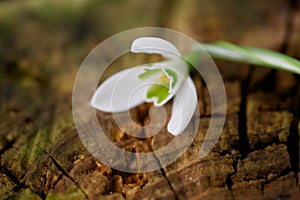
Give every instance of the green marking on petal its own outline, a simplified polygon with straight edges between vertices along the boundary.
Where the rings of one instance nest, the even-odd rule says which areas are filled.
[[[146,98],[150,100],[151,99],[156,99],[156,103],[159,104],[165,100],[169,95],[169,89],[168,85],[162,84],[153,84],[148,90],[146,96]]]
[[[148,90],[146,94],[146,98],[150,100],[152,100],[157,104],[161,104],[170,94],[170,76],[173,79],[172,86],[176,84],[177,80],[177,76],[175,72],[173,70],[167,69],[166,69],[162,76],[161,76],[157,82],[157,84],[152,85]],[[160,69],[159,69],[160,71],[162,70]]]
[[[163,69],[164,72],[161,77],[157,80],[157,84],[152,85],[148,90],[146,94],[146,98],[149,100],[153,100],[155,103],[159,105],[170,95],[171,91],[170,87],[173,88],[174,88],[178,80],[178,77],[175,71],[171,69]],[[161,72],[163,70],[161,69],[156,69]],[[171,86],[170,84],[171,82]]]
[[[165,69],[165,71],[171,78],[172,76],[172,88],[174,88],[177,82],[178,78],[176,72],[170,69]]]
[[[145,68],[143,73],[138,76],[139,79],[144,79],[148,78],[153,75],[159,72],[161,72],[161,69],[149,69]]]

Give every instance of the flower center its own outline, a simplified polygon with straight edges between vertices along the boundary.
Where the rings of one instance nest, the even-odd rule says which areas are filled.
[[[152,85],[148,90],[146,94],[146,98],[149,100],[153,101],[157,105],[162,105],[169,96],[172,90],[171,88],[173,87],[173,83],[174,78],[167,72],[169,71],[164,70],[163,73],[157,81],[156,81],[157,83]],[[172,84],[170,84],[171,82]]]
[[[175,71],[169,68],[157,68],[155,69],[145,68],[143,73],[138,76],[140,79],[144,79],[151,78],[155,83],[149,87],[146,93],[146,100],[149,102],[154,102],[156,106],[158,106],[162,105],[172,96],[172,92],[174,87],[177,82],[178,77]]]
[[[167,86],[168,88],[169,86],[170,80],[166,74],[165,73],[160,77],[159,82],[160,83]]]

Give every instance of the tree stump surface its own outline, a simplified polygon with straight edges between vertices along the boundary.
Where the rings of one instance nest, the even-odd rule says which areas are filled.
[[[59,23],[40,10],[34,7],[26,7],[12,22],[0,16],[0,29],[8,24],[15,27],[5,29],[0,50],[2,54],[0,66],[0,114],[1,118],[0,127],[0,199],[102,199],[106,200],[137,199],[236,199],[300,199],[299,186],[299,107],[300,93],[299,78],[290,73],[216,60],[217,65],[223,77],[227,96],[227,110],[225,124],[218,142],[208,156],[200,159],[199,150],[204,141],[211,115],[210,98],[207,88],[200,80],[199,74],[192,74],[198,93],[200,112],[200,121],[196,137],[185,153],[172,164],[154,172],[134,174],[114,170],[95,159],[86,149],[79,138],[73,121],[71,104],[72,86],[76,71],[87,52],[110,34],[104,31],[106,26],[112,30],[120,31],[118,19],[144,7],[141,2],[120,13],[121,17],[113,13],[109,16],[108,8],[116,6],[122,7],[126,3],[104,3],[98,9],[90,10],[88,17],[77,18],[70,15],[70,30],[66,30],[65,23]],[[214,0],[209,2],[205,1],[188,1],[163,3],[156,1],[149,7],[142,22],[133,21],[128,25],[165,26],[187,33],[199,40],[208,42],[218,39],[227,40],[240,44],[269,48],[300,58],[299,45],[300,18],[299,9],[287,1],[252,1],[245,5],[238,5],[232,0],[225,3]],[[97,112],[99,123],[103,126],[108,137],[119,147],[131,152],[148,152],[162,147],[173,138],[164,127],[156,136],[145,139],[137,139],[122,132],[114,123],[112,114]],[[131,114],[137,123],[145,124],[149,122],[148,110],[150,105],[144,104],[131,110]],[[101,17],[100,29],[89,32],[84,32],[87,23],[93,23],[96,16]],[[5,4],[8,15],[23,6],[12,7],[16,2]],[[165,12],[162,20],[154,14],[170,7],[171,11]],[[26,26],[19,27],[15,21],[25,16]],[[126,60],[118,65],[130,66],[130,60]],[[163,107],[170,112],[172,102]],[[134,131],[134,127],[127,123],[127,129]],[[57,36],[53,37],[52,29]],[[78,40],[75,46],[71,44]],[[132,18],[138,18],[132,14]],[[227,13],[227,18],[223,17]]]

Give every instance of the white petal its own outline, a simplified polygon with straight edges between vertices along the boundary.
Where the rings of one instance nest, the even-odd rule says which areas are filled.
[[[155,37],[142,37],[133,41],[131,48],[131,51],[134,53],[147,53],[152,54],[156,53],[161,55],[166,58],[171,58],[171,59],[175,57],[176,58],[181,57],[181,55],[178,49],[171,43],[163,39]]]
[[[190,77],[187,77],[186,81],[183,84],[175,96],[172,108],[172,115],[167,127],[168,131],[174,135],[177,135],[183,132],[184,130],[188,125],[193,115],[198,104],[197,101],[197,97],[195,85]]]
[[[138,75],[143,72],[143,67],[139,66],[134,68],[126,69],[117,73],[110,77],[101,84],[96,91],[93,96],[91,100],[91,106],[102,111],[107,112],[122,112],[139,105],[144,102],[144,97],[145,91],[148,87],[142,85],[142,81],[138,79]]]

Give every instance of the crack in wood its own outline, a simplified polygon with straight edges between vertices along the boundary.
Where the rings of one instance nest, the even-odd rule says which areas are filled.
[[[297,185],[299,185],[298,175],[299,167],[299,134],[298,125],[299,121],[300,105],[300,84],[298,84],[297,94],[296,95],[294,99],[295,110],[294,108],[293,110],[293,114],[294,118],[290,126],[290,133],[288,137],[287,144],[288,153],[289,153],[291,167],[294,174],[295,180],[296,178]],[[300,78],[298,75],[297,79],[299,80]]]
[[[201,100],[203,105],[203,112],[202,116],[200,111],[200,117],[208,117],[205,115],[210,115],[211,117],[211,113],[209,114],[207,114],[207,106],[208,106],[206,101],[204,100],[206,99],[205,96],[205,92],[204,87],[206,87],[206,85],[203,79],[202,80],[202,76],[200,80],[200,81],[202,85],[203,89],[199,91]],[[220,114],[215,115],[214,113],[214,116],[218,116]]]
[[[21,183],[16,176],[7,169],[4,167],[2,165],[0,171],[8,177],[11,181],[17,185],[20,185]]]
[[[12,189],[13,192],[17,193],[21,191],[23,189],[27,189],[28,187],[22,182],[24,181],[19,181],[16,176],[12,175],[14,174],[12,173],[7,169],[6,168],[1,166],[0,171],[2,173],[6,175],[15,185]],[[31,190],[31,192],[32,192],[37,195],[42,199],[45,199],[45,196],[35,192]],[[9,196],[8,198],[10,198]]]
[[[265,181],[261,183],[261,189],[262,195],[265,195],[265,186],[266,184],[270,184],[270,183],[274,182],[282,177],[283,177],[289,174],[292,170],[289,168],[287,168],[283,170],[280,174],[270,181],[269,182],[266,178]]]
[[[176,192],[173,187],[171,182],[166,174],[166,173],[162,165],[161,164],[161,163],[158,157],[154,154],[154,158],[155,158],[157,162],[160,167],[160,171],[162,175],[166,180],[169,187],[173,194],[174,194],[175,200],[179,200],[178,196]],[[153,151],[152,146],[150,146],[151,150],[152,151]]]
[[[226,179],[226,183],[227,187],[229,190],[233,200],[235,200],[235,197],[232,191],[233,181],[231,178],[231,176],[235,175],[237,172],[237,162],[233,156],[232,158],[232,166],[234,170],[234,172],[227,175]]]
[[[8,150],[12,148],[13,148],[13,146],[16,140],[15,137],[13,140],[9,141],[5,140],[7,139],[2,138],[4,143],[5,143],[5,145],[1,151],[0,149],[0,156],[3,154]]]
[[[240,89],[241,97],[240,109],[238,115],[238,124],[239,142],[238,140],[239,146],[239,150],[242,156],[242,158],[245,158],[249,152],[250,150],[248,137],[247,132],[247,115],[246,111],[247,105],[247,100],[249,84],[253,73],[253,67],[251,67],[246,76],[247,77],[242,78],[241,83]]]
[[[65,169],[61,166],[60,165],[57,161],[56,163],[56,161],[49,153],[49,156],[51,159],[56,168],[64,174],[62,175],[64,175],[72,181],[80,190],[84,195],[86,199],[89,199],[88,195],[85,192],[78,183],[78,182],[73,179]]]
[[[265,183],[263,181],[261,184],[261,194],[264,195]]]
[[[10,180],[16,184],[12,189],[13,192],[18,193],[23,189],[24,189],[24,190],[29,188],[30,189],[30,188],[25,185],[24,183],[20,182],[16,183],[18,182],[14,182],[16,181],[12,179],[14,179],[13,176],[14,178],[13,174],[12,176],[10,172],[5,170],[6,171],[2,171],[1,169],[1,172],[7,176]],[[33,193],[37,195],[42,199],[45,199],[45,196],[31,190],[30,191]],[[11,199],[11,198],[9,195],[7,199]]]
[[[166,173],[159,159],[156,155],[155,153],[153,154],[155,159],[160,167],[160,171],[162,175],[165,179],[166,180],[169,187],[173,194],[174,194],[175,200],[179,200],[178,196],[176,192],[173,187],[171,182],[166,174]],[[154,150],[152,144],[151,146],[152,142],[151,141],[153,140],[153,136],[152,138],[149,142],[149,148],[152,153]]]
[[[10,170],[2,166],[0,166],[0,172],[6,175],[15,185],[12,190],[13,192],[17,193],[23,189],[26,189],[30,187],[27,187],[24,183],[25,178],[20,181],[18,179]],[[37,195],[42,199],[45,199],[45,195],[31,190],[31,192]],[[26,178],[26,175],[25,176]]]
[[[287,144],[288,153],[289,153],[291,167],[294,174],[294,175],[297,185],[299,185],[298,173],[299,169],[299,132],[298,127],[300,108],[300,86],[299,82],[300,78],[299,75],[295,75],[298,84],[297,85],[297,91],[295,96],[293,106],[294,104],[295,109],[293,109],[293,116],[294,118],[290,125],[290,133],[288,137]],[[297,10],[298,2],[298,0],[289,0],[289,5],[288,16],[286,22],[285,33],[282,44],[281,51],[283,54],[287,51],[291,36],[294,28],[293,24],[295,20],[295,14]]]
[[[160,170],[162,174],[162,175],[166,180],[168,184],[169,187],[173,193],[175,198],[175,200],[179,200],[178,196],[172,185],[170,180],[168,178],[164,169],[162,167]]]
[[[284,169],[284,170],[280,172],[281,173],[277,175],[279,176],[277,176],[271,180],[271,181],[266,179],[264,183],[265,184],[267,184],[273,182],[282,177],[287,175],[291,172],[292,172],[291,168],[288,168]]]

